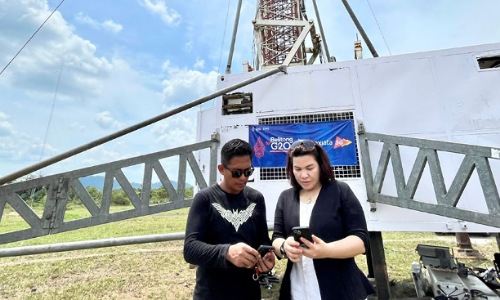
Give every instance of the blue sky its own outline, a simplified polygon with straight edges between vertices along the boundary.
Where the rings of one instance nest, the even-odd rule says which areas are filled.
[[[9,66],[0,76],[0,177],[15,171],[128,127],[211,93],[216,90],[216,77],[225,71],[237,0],[219,0],[119,0],[65,0],[59,9]],[[489,43],[500,42],[500,19],[493,13],[500,11],[500,2],[496,0],[439,0],[433,1],[411,0],[350,0],[351,5],[372,41],[380,56],[384,56]],[[197,108],[160,122],[42,170],[42,174],[51,174],[162,150],[195,142],[196,113]],[[4,68],[17,52],[58,4],[61,0],[0,0],[0,70]],[[353,56],[353,44],[357,32],[341,1],[317,0],[330,53],[340,61],[351,60]],[[257,0],[244,1],[233,60],[233,73],[241,72],[241,61],[246,60],[252,61],[252,20],[255,15]],[[316,19],[311,1],[305,1],[309,19]],[[364,58],[371,57],[365,45]],[[213,105],[210,101],[202,107]]]

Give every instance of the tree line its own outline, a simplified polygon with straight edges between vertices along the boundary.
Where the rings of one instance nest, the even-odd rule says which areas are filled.
[[[19,192],[18,195],[27,203],[31,206],[44,206],[47,198],[48,185]],[[170,203],[172,197],[170,196],[165,188],[162,187],[157,189],[152,189],[150,193],[150,204]],[[111,201],[111,205],[117,205],[124,206],[131,205],[130,199],[123,189],[112,190]],[[101,205],[103,193],[100,189],[90,186],[85,188],[89,194],[94,200],[96,204]],[[70,189],[68,196],[68,204],[77,205],[82,205],[81,200],[73,189]],[[187,199],[192,199],[194,192],[193,187],[185,187],[184,197]],[[142,192],[139,187],[135,191],[139,196]]]

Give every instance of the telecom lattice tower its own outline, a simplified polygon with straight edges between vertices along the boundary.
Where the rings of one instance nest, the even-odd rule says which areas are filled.
[[[307,20],[303,3],[301,0],[260,0],[257,9],[256,19],[254,22],[254,41],[256,49],[256,58],[255,64],[258,69],[280,65],[287,65],[308,64],[307,60],[306,53],[313,53],[313,61],[319,52],[319,48],[320,40],[319,35],[315,34],[313,22]],[[309,32],[311,32],[313,43],[313,48],[306,48],[304,44],[304,39]]]

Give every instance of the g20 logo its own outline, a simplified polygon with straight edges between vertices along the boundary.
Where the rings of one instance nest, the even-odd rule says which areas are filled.
[[[291,145],[294,142],[271,142],[270,145],[271,150],[274,151],[287,151],[289,150]]]

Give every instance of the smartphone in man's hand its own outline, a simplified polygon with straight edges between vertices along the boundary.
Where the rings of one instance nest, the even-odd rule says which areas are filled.
[[[261,245],[257,250],[261,256],[262,257],[264,257],[268,252],[273,251],[274,251],[274,247],[269,245]]]
[[[294,240],[300,243],[300,247],[301,246],[305,248],[309,248],[300,240],[300,237],[304,237],[305,238],[311,242],[313,242],[312,235],[310,230],[308,226],[297,226],[292,228],[292,232],[293,234]]]

